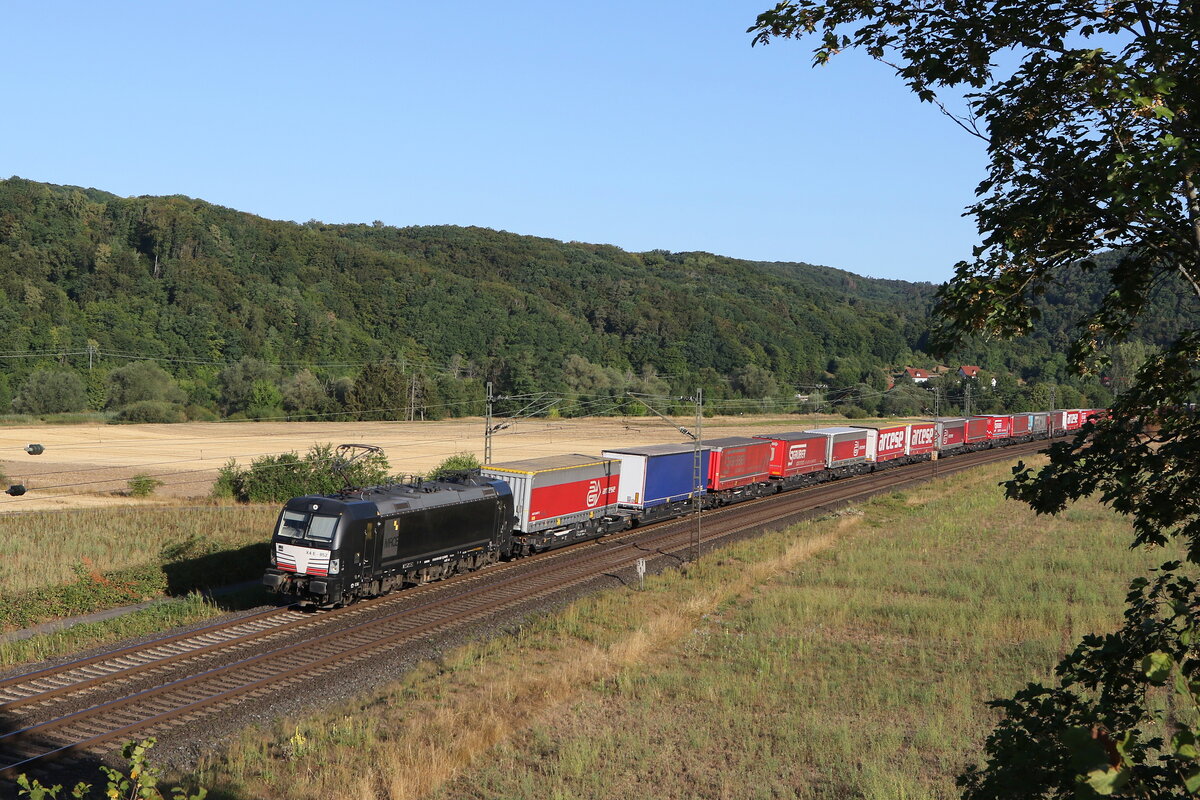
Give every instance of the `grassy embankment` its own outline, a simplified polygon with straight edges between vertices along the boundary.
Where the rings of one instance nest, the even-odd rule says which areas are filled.
[[[689,577],[672,571],[647,580],[646,591],[616,590],[592,596],[525,626],[518,634],[463,648],[352,705],[265,731],[248,731],[197,777],[221,796],[242,798],[413,797],[459,798],[710,797],[954,797],[953,778],[978,752],[995,719],[983,702],[1049,676],[1053,663],[1081,634],[1118,625],[1125,586],[1135,572],[1166,559],[1165,554],[1128,553],[1129,526],[1094,504],[1078,504],[1060,519],[1039,519],[995,487],[1008,470],[1000,465],[873,501],[858,509],[738,545],[708,557]]]
[[[40,622],[158,598],[177,599],[118,620],[84,626],[23,641],[0,644],[0,666],[38,659],[121,637],[146,633],[212,616],[222,610],[212,603],[187,595],[193,590],[242,582],[260,576],[267,561],[269,536],[278,510],[273,506],[166,507],[130,507],[62,512],[34,512],[0,516],[0,589],[6,601],[0,608],[0,629],[26,628]],[[223,602],[224,606],[249,602],[249,598],[233,597]]]

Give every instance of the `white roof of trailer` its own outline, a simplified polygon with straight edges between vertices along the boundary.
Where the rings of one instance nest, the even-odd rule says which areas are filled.
[[[612,460],[600,456],[577,454],[564,454],[566,455],[549,456],[510,462],[488,464],[483,466],[482,470],[489,471],[523,473],[532,473],[606,463]]]
[[[692,443],[682,443],[678,444],[664,444],[644,446],[614,447],[605,448],[603,452],[615,454],[623,454],[643,456],[666,455],[686,452],[691,453],[694,448]],[[700,450],[707,450],[709,446],[705,443],[700,446]]]
[[[758,438],[736,436],[713,439],[706,439],[702,441],[702,445],[715,449],[752,445],[759,446],[763,445],[763,440]]]

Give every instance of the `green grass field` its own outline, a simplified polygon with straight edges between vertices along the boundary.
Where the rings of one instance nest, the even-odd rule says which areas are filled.
[[[337,712],[246,733],[194,777],[226,797],[305,798],[352,797],[523,798],[653,797],[658,798],[910,798],[955,796],[954,776],[976,759],[995,718],[983,702],[1047,677],[1058,658],[1084,633],[1118,625],[1127,581],[1168,554],[1128,553],[1129,526],[1095,504],[1078,504],[1060,518],[1040,518],[1004,497],[997,484],[1009,471],[1001,466],[978,470],[715,553],[686,575],[674,571],[647,580],[646,592],[614,589],[527,624],[518,634],[464,648]]]

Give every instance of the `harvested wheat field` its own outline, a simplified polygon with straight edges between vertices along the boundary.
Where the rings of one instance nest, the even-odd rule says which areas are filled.
[[[423,474],[454,453],[471,452],[482,459],[484,422],[480,417],[438,422],[242,422],[122,425],[44,425],[0,427],[0,469],[10,484],[19,483],[28,487],[23,497],[0,496],[0,513],[58,508],[100,507],[118,504],[155,502],[168,503],[209,495],[219,468],[231,458],[246,466],[254,457],[306,450],[316,443],[360,443],[383,447],[395,474]],[[493,437],[494,462],[576,452],[595,454],[607,446],[679,442],[685,437],[656,417],[629,417],[573,420],[521,420]],[[705,438],[810,427],[843,420],[829,416],[714,417],[703,422]],[[128,480],[142,473],[163,482],[151,499],[125,497]],[[23,451],[30,442],[44,445],[44,453],[32,457]],[[678,424],[691,428],[695,418],[680,418]]]

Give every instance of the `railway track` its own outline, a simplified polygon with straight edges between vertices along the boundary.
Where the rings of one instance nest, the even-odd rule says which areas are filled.
[[[37,774],[53,759],[105,750],[110,743],[164,731],[258,698],[267,698],[414,641],[483,619],[499,618],[595,578],[629,569],[637,559],[656,556],[680,558],[696,545],[697,522],[691,517],[668,521],[524,559],[340,609],[318,612],[278,608],[0,681],[0,709],[10,721],[10,730],[0,731],[0,775]],[[878,472],[704,512],[701,546],[711,547],[733,536],[783,526],[827,509],[988,463],[1035,453],[1045,444],[1034,442]]]

